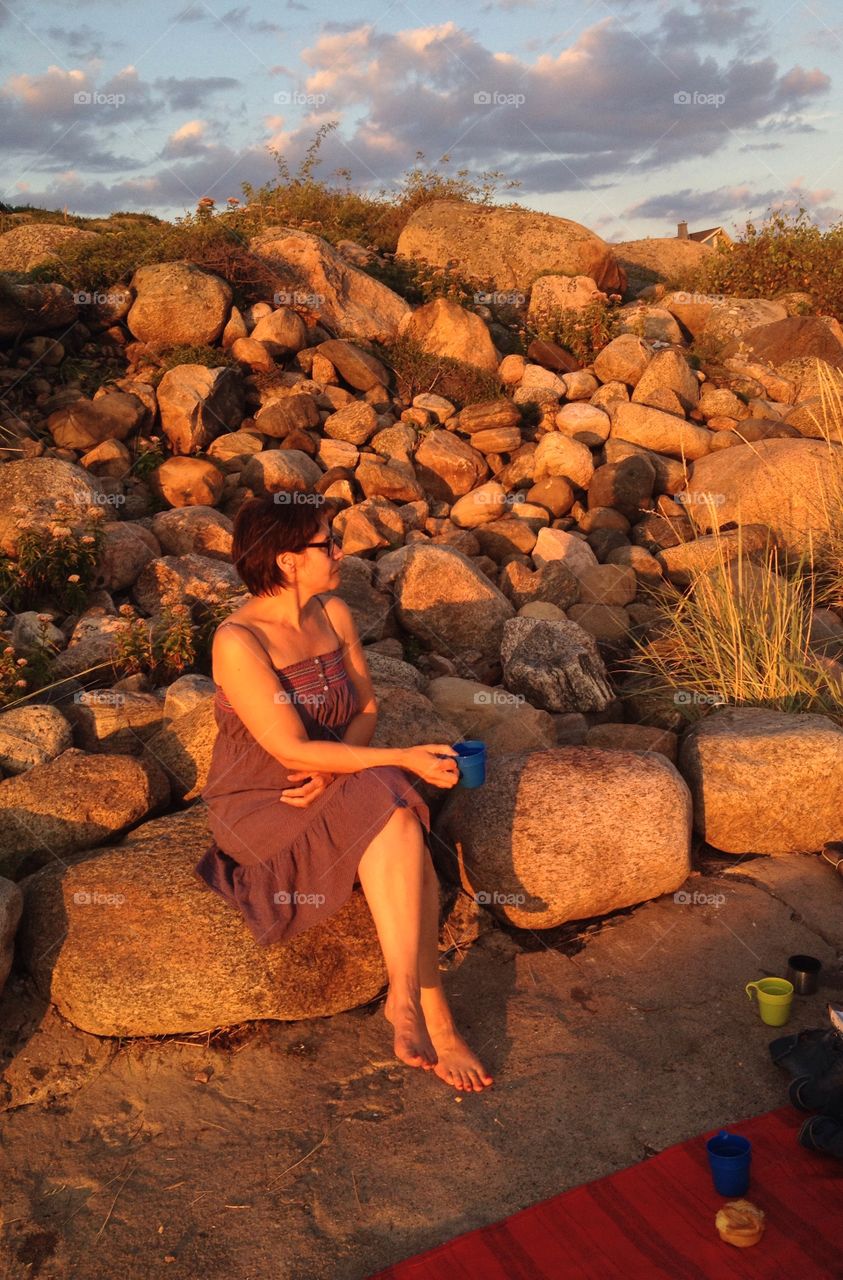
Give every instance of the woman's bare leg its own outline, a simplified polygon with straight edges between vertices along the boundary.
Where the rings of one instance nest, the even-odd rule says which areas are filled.
[[[384,1014],[394,1027],[396,1056],[409,1065],[431,1070],[438,1059],[428,1032],[421,1004],[419,964],[424,876],[424,859],[427,855],[418,819],[412,810],[399,806],[360,858],[358,876],[373,917],[389,977],[389,991]]]
[[[439,968],[439,895],[437,875],[426,845],[424,851],[424,871],[419,966],[422,1008],[427,1026],[438,1060],[434,1068],[435,1074],[452,1086],[463,1091],[481,1091],[493,1082],[493,1078],[458,1033],[442,984]]]

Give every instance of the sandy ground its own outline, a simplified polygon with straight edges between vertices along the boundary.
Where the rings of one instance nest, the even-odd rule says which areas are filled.
[[[761,1023],[743,990],[747,980],[783,972],[791,952],[815,953],[828,968],[826,984],[816,996],[798,999],[788,1030],[827,1025],[826,1000],[843,992],[839,950],[843,936],[843,881],[815,857],[718,859],[708,856],[686,891],[714,899],[676,903],[671,896],[612,917],[574,943],[490,929],[444,977],[458,1020],[497,1078],[484,1095],[464,1095],[394,1060],[381,1002],[343,1015],[304,1022],[250,1024],[213,1037],[117,1042],[83,1034],[31,998],[20,978],[11,980],[0,1006],[3,1060],[1,1272],[12,1280],[170,1277],[174,1280],[362,1280],[382,1267],[569,1188],[639,1161],[678,1141],[785,1103],[787,1077],[771,1064],[766,1046],[779,1033]]]

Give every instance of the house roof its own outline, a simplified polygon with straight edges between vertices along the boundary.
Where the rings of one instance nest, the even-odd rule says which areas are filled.
[[[688,238],[697,241],[703,241],[717,232],[729,236],[720,225],[712,228],[704,230],[689,233]]]

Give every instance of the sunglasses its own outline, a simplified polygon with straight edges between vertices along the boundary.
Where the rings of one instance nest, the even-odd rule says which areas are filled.
[[[341,546],[342,539],[331,529],[326,540],[304,544],[304,547],[314,547],[327,548],[329,555],[333,555],[334,548]]]

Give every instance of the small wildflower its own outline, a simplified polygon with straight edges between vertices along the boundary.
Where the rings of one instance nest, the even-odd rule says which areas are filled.
[[[48,623],[52,622],[51,616],[47,614],[39,613],[37,616],[38,621],[42,623]]]
[[[129,603],[124,603],[119,608],[118,612],[126,618],[132,618],[135,614],[134,606]]]
[[[11,646],[6,646],[3,651],[4,656],[14,655],[14,648]]]
[[[81,543],[89,545],[94,543],[95,539],[93,535],[86,535],[81,538]]]
[[[76,574],[68,575],[67,581],[70,583],[77,584],[80,582],[80,575]]]
[[[14,682],[14,687],[19,688],[26,689],[26,680],[18,680]]]
[[[21,657],[16,660],[16,666],[20,667],[28,665],[28,661],[25,657]]]

